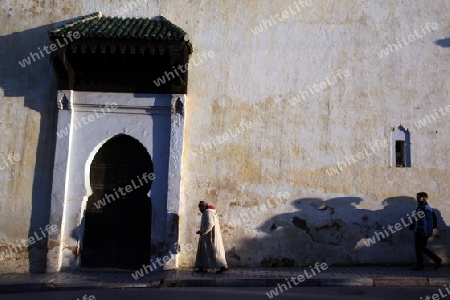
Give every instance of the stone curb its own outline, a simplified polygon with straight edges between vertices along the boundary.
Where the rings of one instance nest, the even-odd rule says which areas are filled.
[[[376,278],[372,281],[374,281],[374,286],[377,287],[412,287],[410,286],[419,287],[428,287],[430,286],[428,278],[412,278],[408,277],[406,278]]]
[[[326,287],[373,287],[374,285],[374,279],[370,278],[331,278],[327,279],[321,279],[321,286]]]
[[[444,287],[444,285],[450,286],[450,278],[430,278],[429,281],[430,286],[440,287]]]
[[[54,282],[32,283],[6,284],[0,284],[0,294],[5,293],[17,293],[47,291],[85,290],[96,289],[121,289],[144,288],[186,287],[275,287],[279,284],[286,284],[285,278],[201,278],[197,279],[189,278],[184,278],[174,279],[169,278],[167,279],[155,280],[144,283],[106,283],[102,282],[82,283],[58,283]],[[304,287],[441,287],[450,284],[450,278],[403,277],[378,277],[374,278],[364,277],[360,278],[318,278],[308,279],[296,285],[291,284],[293,288]]]

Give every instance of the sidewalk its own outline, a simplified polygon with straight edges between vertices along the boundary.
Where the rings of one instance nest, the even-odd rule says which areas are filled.
[[[0,275],[0,293],[60,290],[91,289],[106,288],[110,289],[119,288],[180,287],[215,287],[275,287],[279,283],[286,283],[285,278],[296,277],[310,270],[309,266],[302,268],[233,268],[222,274],[209,273],[205,274],[192,272],[192,269],[185,269],[151,272],[136,281],[130,274],[134,271],[112,270],[83,270],[68,272]],[[333,287],[340,286],[350,287],[359,286],[382,287],[416,287],[431,286],[440,287],[450,283],[450,267],[443,267],[434,271],[432,266],[428,266],[424,271],[412,271],[407,267],[399,267],[331,267],[297,285],[296,287],[313,286]]]

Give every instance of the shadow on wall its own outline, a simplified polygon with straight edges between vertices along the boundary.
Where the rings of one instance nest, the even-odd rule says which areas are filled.
[[[444,38],[446,39],[442,39],[435,41],[435,44],[444,48],[449,48],[450,46],[450,38]]]
[[[342,197],[325,200],[314,198],[303,198],[291,202],[297,211],[277,215],[269,219],[254,230],[254,237],[237,241],[235,246],[226,245],[227,250],[227,260],[231,266],[291,267],[296,266],[307,266],[320,262],[325,262],[329,265],[386,264],[402,265],[415,263],[413,232],[408,228],[413,219],[412,214],[416,207],[416,202],[414,198],[406,196],[386,198],[383,202],[384,207],[379,210],[370,210],[356,208],[364,200],[357,197]],[[438,219],[438,227],[433,238],[429,240],[429,246],[446,262],[449,256],[449,250],[443,237],[448,235],[449,228],[442,219],[439,210],[435,209]],[[233,230],[242,230],[237,227]],[[431,199],[430,205],[434,206]]]
[[[19,239],[31,237],[41,232],[40,228],[44,228],[49,222],[52,176],[56,138],[55,132],[56,124],[56,83],[53,70],[50,61],[50,56],[43,51],[43,47],[52,45],[46,32],[53,26],[51,24],[0,37],[0,64],[2,68],[0,75],[0,98],[3,93],[3,105],[12,115],[6,115],[7,119],[0,121],[5,122],[9,119],[16,123],[12,127],[20,128],[22,132],[3,132],[0,139],[9,141],[9,145],[22,148],[7,149],[11,153],[19,153],[21,158],[20,165],[16,180],[21,181],[20,186],[29,186],[28,178],[33,179],[31,199],[18,199],[13,193],[9,203],[13,201],[22,205],[17,210],[27,211],[31,208],[30,223],[28,231],[28,237],[13,237]],[[46,268],[47,238],[28,246],[29,272],[44,272]],[[30,52],[35,53],[34,60],[30,57]],[[30,61],[29,65],[23,62],[24,58]],[[17,219],[17,215],[10,215],[11,218]],[[19,61],[26,65],[22,67]],[[26,109],[21,108],[22,103]],[[32,203],[30,208],[27,204]],[[18,211],[12,213],[20,214]],[[10,227],[10,232],[14,231]]]

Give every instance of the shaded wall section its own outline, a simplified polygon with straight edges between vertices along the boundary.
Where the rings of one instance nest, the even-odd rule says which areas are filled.
[[[35,61],[24,67],[17,63],[33,52],[38,52],[38,48],[48,43],[47,32],[49,28],[48,20],[38,18],[28,30],[13,26],[13,18],[24,18],[24,16],[9,14],[5,18],[4,11],[0,16],[1,24],[9,24],[2,27],[0,57],[2,68],[0,75],[0,101],[2,105],[0,112],[0,156],[8,158],[9,154],[18,159],[0,171],[0,246],[0,253],[5,254],[0,261],[2,272],[8,273],[41,272],[46,269],[47,233],[44,226],[48,225],[54,148],[55,142],[55,118],[56,106],[54,101],[56,94],[53,71],[47,57],[35,57]],[[7,31],[13,29],[19,31],[12,33]]]

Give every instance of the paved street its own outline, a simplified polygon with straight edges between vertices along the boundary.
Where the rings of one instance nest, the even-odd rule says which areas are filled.
[[[67,300],[71,299],[76,300],[80,299],[93,300],[108,300],[129,299],[138,300],[142,299],[187,300],[212,299],[217,300],[258,300],[270,299],[266,294],[271,288],[221,288],[217,287],[213,288],[207,287],[197,288],[173,288],[151,289],[103,290],[54,291],[50,292],[4,294],[0,295],[0,300]],[[424,299],[427,295],[431,296],[439,292],[437,288],[388,288],[362,287],[358,288],[344,287],[304,287],[300,288],[292,288],[273,298],[279,300],[285,299],[344,300],[360,299],[369,300],[401,300]]]
[[[131,275],[133,271],[113,270],[81,270],[69,272],[20,274],[0,275],[0,293],[25,292],[96,289],[127,289],[151,287],[155,290],[159,287],[215,287],[219,288],[228,287],[265,287],[270,289],[280,284],[286,284],[285,279],[295,277],[304,273],[305,268],[298,267],[294,268],[233,268],[222,274],[216,274],[212,272],[205,274],[194,273],[191,268],[174,270],[150,272],[136,281]],[[408,266],[384,267],[338,267],[334,266],[298,284],[298,287],[432,287],[436,289],[450,283],[450,267],[443,267],[437,270],[433,270],[432,266],[427,266],[425,271],[417,272],[411,271]]]

